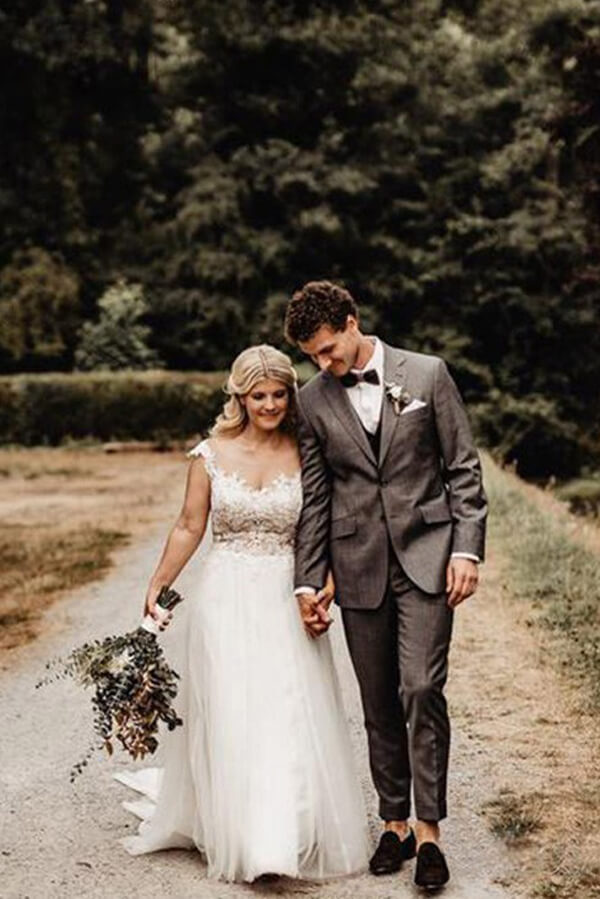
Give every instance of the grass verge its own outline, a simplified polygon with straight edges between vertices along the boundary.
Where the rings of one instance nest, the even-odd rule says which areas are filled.
[[[489,463],[485,465],[486,485],[490,507],[490,541],[501,546],[503,555],[508,561],[505,574],[510,576],[509,590],[524,600],[530,602],[533,612],[530,620],[543,626],[555,639],[556,660],[568,674],[576,678],[585,689],[586,697],[596,709],[600,709],[600,555],[584,545],[571,535],[567,523],[554,517],[527,495],[513,476]]]
[[[593,899],[600,896],[600,865],[591,864],[587,865],[563,866],[551,875],[539,882],[532,895],[536,899]]]

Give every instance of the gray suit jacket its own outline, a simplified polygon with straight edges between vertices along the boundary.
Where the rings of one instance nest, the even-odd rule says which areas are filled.
[[[451,552],[468,552],[483,558],[487,506],[481,478],[480,465],[462,400],[444,362],[440,358],[384,346],[384,381],[402,384],[411,396],[425,402],[425,406],[397,415],[387,394],[383,395],[380,450],[378,460],[340,380],[321,371],[299,391],[299,444],[302,463],[303,507],[297,530],[295,585],[322,587],[330,564],[336,583],[336,598],[341,606],[349,608],[376,608],[386,593],[390,544],[407,574],[425,593],[437,593],[445,590],[445,570]]]

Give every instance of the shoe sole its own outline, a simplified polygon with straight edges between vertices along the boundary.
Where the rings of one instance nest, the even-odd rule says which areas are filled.
[[[380,876],[399,872],[402,868],[405,862],[409,861],[416,857],[416,853],[413,854],[402,859],[399,864],[391,868],[381,869],[377,869],[369,868],[371,874],[376,876]]]
[[[444,883],[436,885],[420,884],[415,879],[415,884],[419,889],[427,891],[429,893],[433,893],[437,892],[442,889],[448,884],[449,880],[444,881]]]

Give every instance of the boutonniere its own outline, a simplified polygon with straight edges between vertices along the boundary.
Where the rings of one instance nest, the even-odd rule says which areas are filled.
[[[413,398],[404,385],[391,381],[393,382],[385,382],[385,389],[388,399],[392,402],[395,414],[400,415],[402,410],[413,401]]]

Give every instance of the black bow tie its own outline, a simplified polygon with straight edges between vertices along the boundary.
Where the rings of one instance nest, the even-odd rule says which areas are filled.
[[[370,369],[363,372],[350,372],[340,377],[340,381],[344,387],[349,388],[354,386],[361,381],[373,384],[379,384],[380,382],[378,372],[374,369]]]

